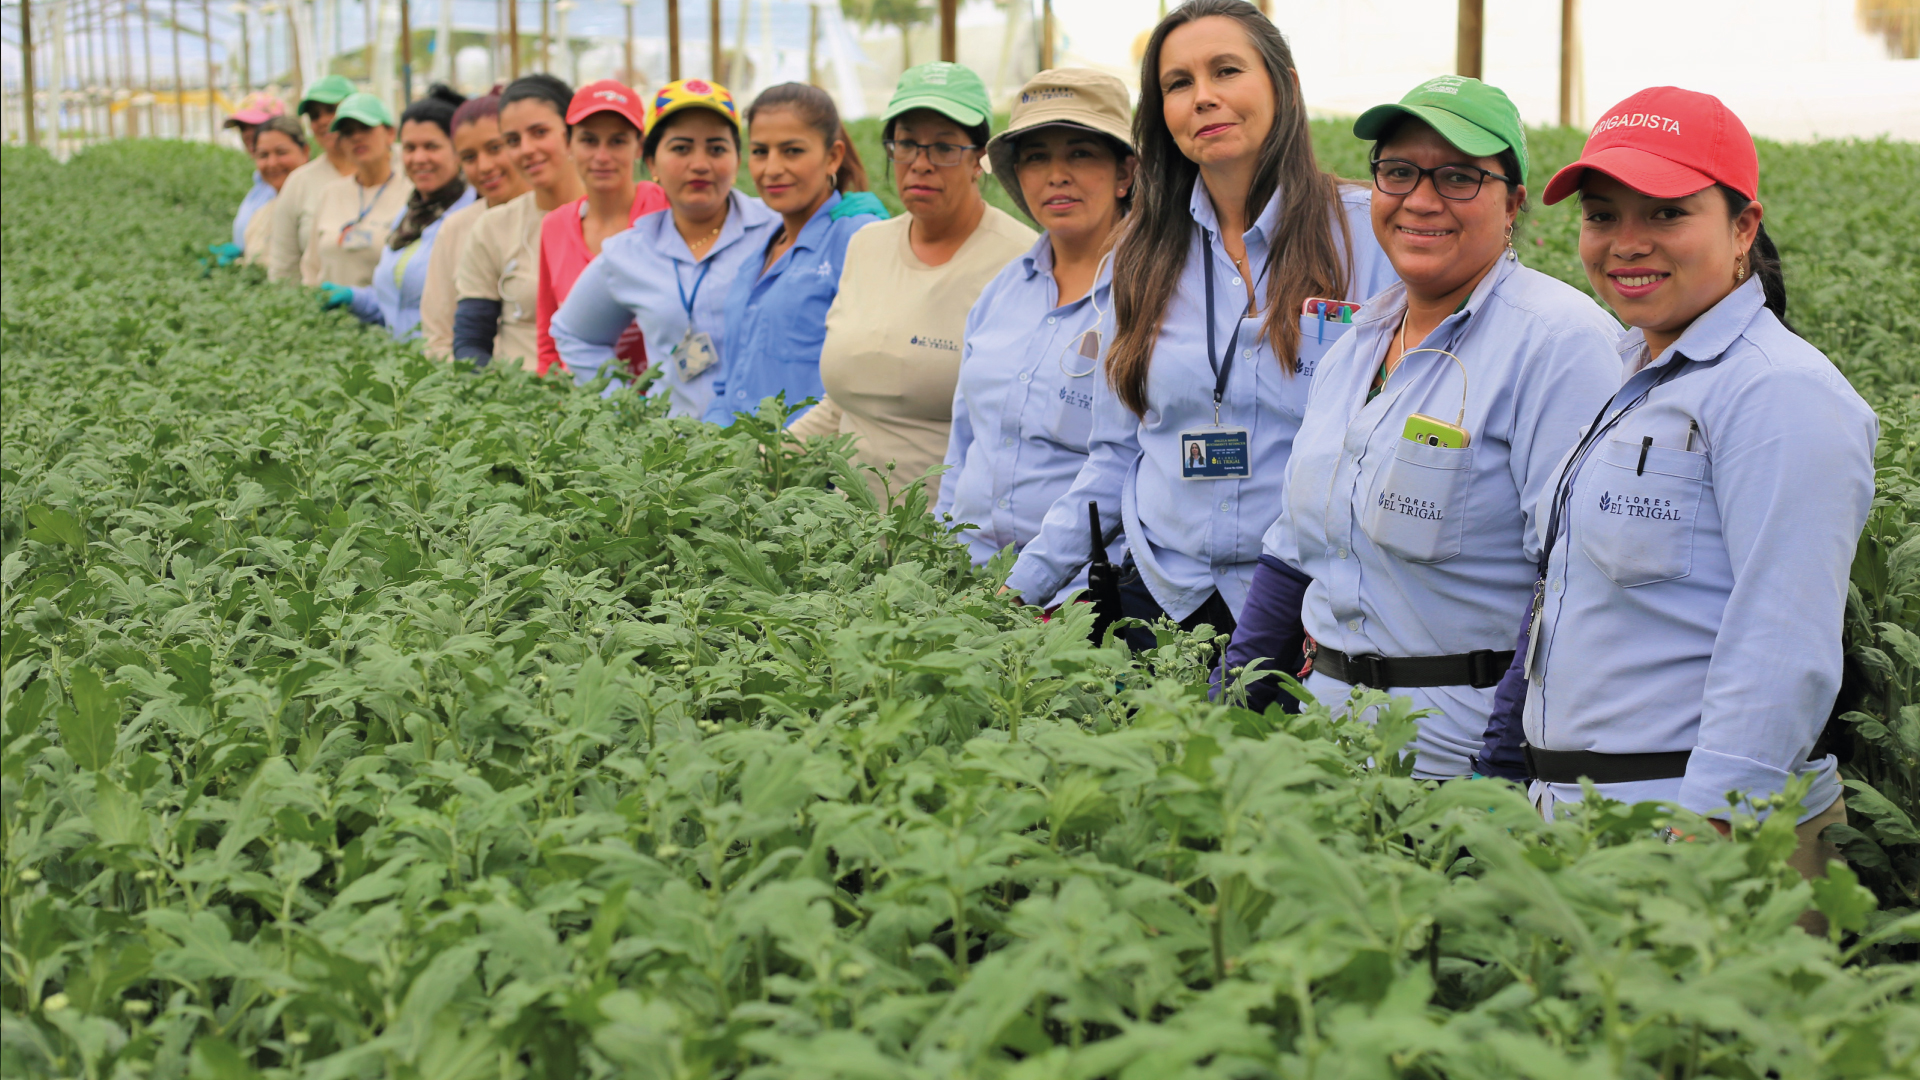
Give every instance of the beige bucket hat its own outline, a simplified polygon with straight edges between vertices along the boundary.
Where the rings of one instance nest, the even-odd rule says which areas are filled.
[[[987,149],[990,171],[1022,212],[1033,218],[1020,189],[1015,166],[1015,148],[1021,134],[1046,126],[1063,125],[1088,130],[1112,139],[1129,154],[1134,153],[1131,132],[1132,111],[1126,86],[1116,77],[1090,69],[1064,68],[1041,71],[1025,84],[1013,106],[1008,127],[989,141]]]

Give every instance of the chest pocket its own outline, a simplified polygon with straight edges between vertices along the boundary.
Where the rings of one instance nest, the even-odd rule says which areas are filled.
[[[1088,453],[1091,426],[1094,386],[1091,380],[1103,377],[1103,373],[1097,368],[1092,375],[1074,379],[1063,378],[1050,391],[1050,400],[1044,403],[1042,413],[1049,419],[1048,434],[1058,444],[1081,453]],[[1086,363],[1076,355],[1074,360]]]
[[[1300,317],[1300,340],[1295,371],[1285,381],[1281,391],[1283,407],[1295,417],[1304,417],[1309,389],[1320,362],[1338,341],[1352,330],[1352,325],[1333,321],[1324,321],[1316,315]],[[1260,328],[1258,321],[1251,321],[1241,332],[1244,341],[1250,333],[1257,337]]]
[[[1465,500],[1473,447],[1451,448],[1396,438],[1391,462],[1374,473],[1359,525],[1375,545],[1390,554],[1414,563],[1438,563],[1458,555],[1463,545]]]
[[[1704,454],[1655,446],[1647,447],[1644,470],[1640,468],[1641,445],[1620,440],[1609,440],[1585,474],[1579,498],[1584,502],[1576,519],[1583,553],[1614,583],[1625,588],[1685,577],[1691,570],[1697,514],[1705,482],[1707,460]]]
[[[831,264],[813,256],[784,269],[782,282],[768,292],[762,317],[769,319],[768,336],[782,362],[818,366],[825,329],[825,317],[836,296],[838,280],[831,272]]]

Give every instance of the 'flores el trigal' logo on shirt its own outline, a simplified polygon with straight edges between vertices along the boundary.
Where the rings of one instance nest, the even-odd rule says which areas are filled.
[[[1383,510],[1420,520],[1439,521],[1444,520],[1444,511],[1435,501],[1415,498],[1392,492],[1382,492],[1378,498],[1378,505]]]
[[[926,347],[948,351],[959,351],[959,344],[955,340],[915,334],[910,337],[910,344],[917,346]]]
[[[1618,495],[1608,492],[1602,492],[1599,499],[1599,510],[1616,515],[1649,520],[1668,521],[1681,521],[1683,516],[1673,506],[1672,500],[1642,496]]]

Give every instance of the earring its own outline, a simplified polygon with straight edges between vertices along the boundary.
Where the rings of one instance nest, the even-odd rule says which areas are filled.
[[[1748,273],[1747,258],[1746,253],[1742,252],[1737,258],[1733,282],[1737,285],[1743,282]]]
[[[1514,227],[1511,223],[1506,226],[1504,234],[1504,238],[1506,245],[1506,256],[1510,259],[1517,259],[1517,254],[1515,251],[1512,243],[1514,231]]]

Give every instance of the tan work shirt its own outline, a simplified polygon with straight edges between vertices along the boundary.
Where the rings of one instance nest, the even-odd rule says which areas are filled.
[[[276,197],[259,207],[249,220],[243,235],[243,254],[240,261],[244,264],[252,265],[264,263],[269,255],[273,233],[274,210],[280,199]]]
[[[484,201],[477,201],[443,217],[430,255],[420,306],[422,340],[427,355],[439,359],[450,359],[452,355],[454,317],[457,304],[456,274],[473,227],[488,208]]]
[[[370,285],[392,227],[413,192],[413,185],[396,169],[382,185],[363,187],[355,174],[330,181],[322,190],[313,215],[312,231],[301,265],[303,282],[326,282],[353,287]]]
[[[297,281],[306,286],[318,285],[318,279],[307,281],[301,277],[301,261],[311,238],[313,216],[321,191],[328,182],[353,173],[350,168],[343,174],[323,155],[294,170],[284,183],[272,206],[273,219],[266,262],[269,281]]]
[[[914,254],[908,240],[911,214],[867,225],[851,237],[837,295],[828,313],[819,370],[826,393],[821,402],[789,427],[797,435],[856,434],[859,463],[883,469],[890,460],[895,466],[890,483],[896,492],[945,460],[967,314],[983,289],[1010,261],[1026,253],[1038,234],[1004,212],[989,206],[976,230],[946,264],[930,267]],[[939,477],[928,482],[929,502],[938,498]]]
[[[480,299],[499,301],[502,306],[493,357],[518,361],[527,371],[535,370],[537,363],[536,308],[537,304],[539,236],[544,213],[537,205],[535,193],[530,190],[504,204],[486,210],[472,227],[455,276],[457,300]]]

